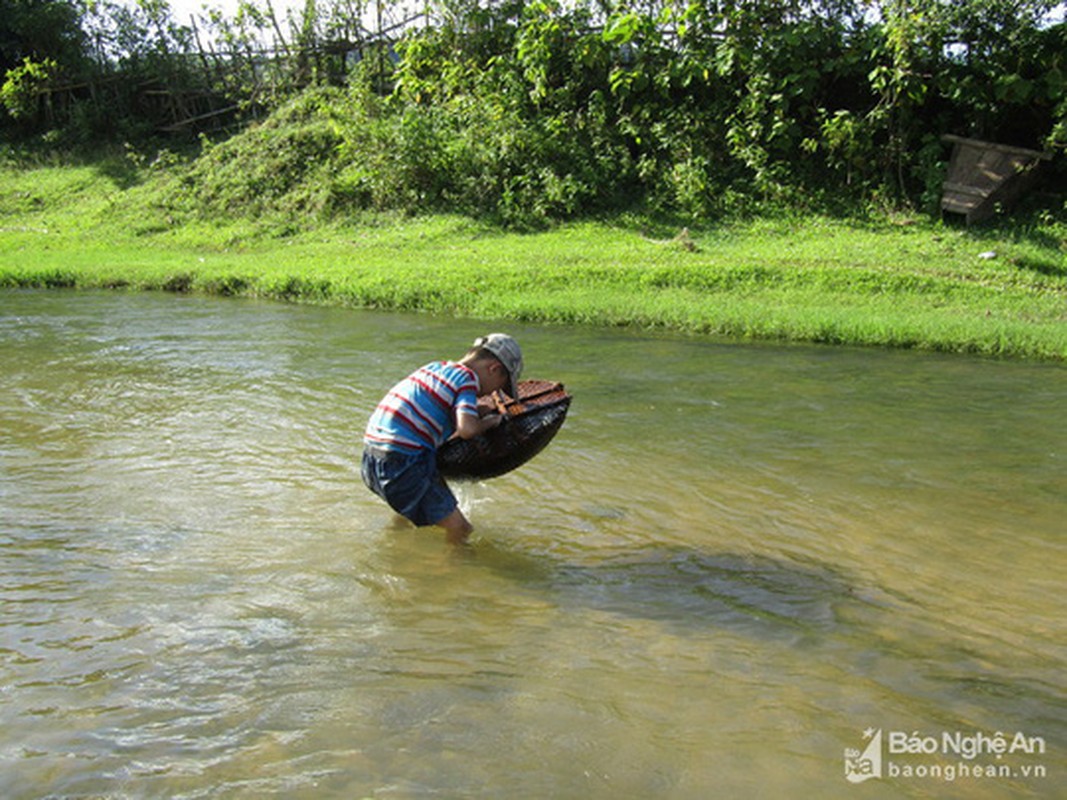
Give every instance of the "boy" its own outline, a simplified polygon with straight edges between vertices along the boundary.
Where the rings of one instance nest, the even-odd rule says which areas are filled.
[[[437,471],[436,450],[453,435],[469,439],[499,425],[503,418],[498,414],[478,415],[476,398],[503,389],[517,398],[517,382],[523,367],[521,349],[513,338],[503,333],[494,333],[477,339],[459,362],[434,362],[417,370],[391,389],[378,405],[367,425],[362,462],[362,476],[365,484],[388,503],[394,510],[418,526],[436,525],[445,529],[447,541],[454,544],[465,542],[473,528],[460,509],[454,496]]]

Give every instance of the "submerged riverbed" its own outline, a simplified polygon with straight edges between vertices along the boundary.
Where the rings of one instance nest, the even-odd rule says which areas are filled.
[[[401,527],[358,480],[359,435],[379,395],[416,365],[459,354],[486,325],[440,318],[169,295],[11,292],[0,294],[0,791],[5,799],[47,796],[393,798],[1050,797],[1067,771],[1067,610],[1062,588],[1067,564],[1067,429],[1062,423],[1067,377],[1063,367],[869,350],[743,345],[592,329],[507,325],[525,348],[528,377],[562,380],[575,397],[568,422],[551,446],[517,473],[457,491],[476,528],[472,547],[450,549],[439,533]],[[1005,753],[957,754],[958,733],[977,742],[1027,740]]]

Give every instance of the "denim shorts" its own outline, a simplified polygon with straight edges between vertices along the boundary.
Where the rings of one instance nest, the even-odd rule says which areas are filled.
[[[364,448],[361,472],[365,484],[376,494],[384,499],[392,509],[418,526],[436,525],[451,514],[457,507],[456,498],[444,482],[437,469],[435,451],[429,450],[410,455],[376,448]]]

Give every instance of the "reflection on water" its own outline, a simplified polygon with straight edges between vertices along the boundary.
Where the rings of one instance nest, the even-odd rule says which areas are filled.
[[[473,547],[449,549],[439,535],[393,525],[390,512],[361,487],[356,459],[361,429],[380,394],[414,365],[459,353],[485,325],[445,319],[151,295],[8,293],[0,299],[0,796],[176,797],[854,797],[1045,797],[1055,795],[1067,764],[1064,599],[1067,428],[1059,424],[1067,389],[1063,368],[884,352],[722,345],[699,340],[564,328],[510,327],[524,344],[530,376],[563,380],[576,397],[568,423],[549,449],[515,474],[458,489],[477,530]],[[1014,773],[989,779],[900,776],[899,768],[959,763],[959,758],[884,753],[883,776],[857,787],[845,780],[845,749],[862,749],[867,728],[938,736],[947,731],[1040,735],[1048,751],[996,759]]]

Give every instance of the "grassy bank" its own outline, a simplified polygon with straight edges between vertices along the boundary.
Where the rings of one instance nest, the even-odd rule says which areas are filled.
[[[302,228],[289,219],[203,220],[162,200],[177,187],[167,176],[115,161],[90,166],[0,170],[0,286],[146,289],[205,292],[534,321],[645,326],[732,337],[902,347],[1067,361],[1067,224],[1051,221],[1024,229],[968,232],[910,220],[844,221],[820,217],[698,224],[681,236],[677,227],[658,229],[644,220],[627,218],[571,224],[535,234],[506,233],[459,217],[403,218],[378,216]]]

